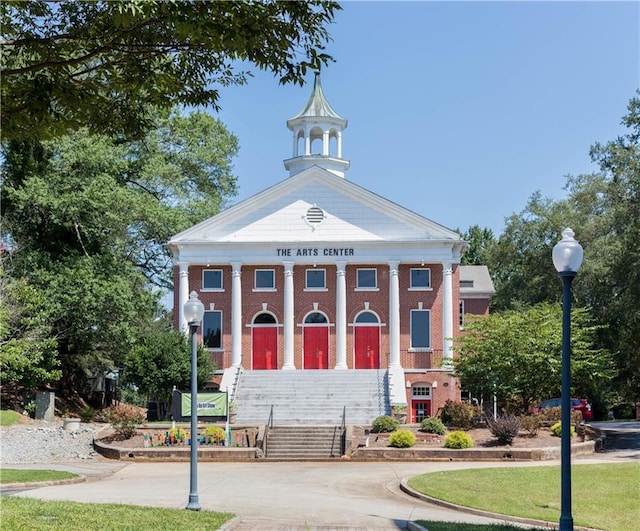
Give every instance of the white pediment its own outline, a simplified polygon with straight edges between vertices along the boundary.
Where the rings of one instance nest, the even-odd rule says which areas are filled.
[[[375,194],[368,190],[318,167],[312,167],[284,180],[273,186],[233,206],[172,238],[168,245],[177,245],[193,243],[256,243],[269,242],[278,243],[317,242],[389,242],[443,240],[461,241],[457,233]]]

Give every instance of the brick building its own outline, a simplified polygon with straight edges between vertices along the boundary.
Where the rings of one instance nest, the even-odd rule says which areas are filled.
[[[460,267],[460,259],[466,245],[458,233],[402,207],[346,179],[349,162],[342,154],[343,133],[348,123],[328,105],[317,75],[312,94],[302,111],[286,122],[293,135],[293,157],[283,162],[290,175],[282,181],[173,237],[168,244],[174,258],[176,327],[187,330],[181,307],[194,290],[207,309],[199,334],[220,370],[215,383],[233,392],[237,381],[245,371],[341,371],[374,370],[385,371],[388,384],[388,404],[408,404],[412,422],[435,413],[447,399],[460,400],[460,388],[451,370],[453,356],[452,338],[460,333],[464,312],[486,314],[493,287],[485,267]]]

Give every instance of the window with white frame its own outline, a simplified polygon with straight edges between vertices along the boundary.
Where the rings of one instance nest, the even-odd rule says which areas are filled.
[[[255,277],[254,288],[257,290],[275,290],[275,271],[271,269],[257,269],[255,272]]]
[[[410,289],[417,290],[425,290],[431,288],[431,277],[429,268],[410,268]]]
[[[412,387],[412,398],[419,399],[425,399],[431,397],[431,388],[428,386],[417,385]]]
[[[202,290],[223,290],[223,273],[221,269],[205,269],[202,273]]]
[[[306,283],[305,288],[311,290],[326,289],[326,273],[325,269],[306,269]]]
[[[366,268],[368,269],[361,268],[363,269],[357,269],[357,274],[356,285],[357,289],[377,289],[377,270],[372,268]]]
[[[222,311],[214,310],[210,311],[205,311],[203,318],[202,325],[203,344],[206,348],[215,349],[222,349]]]
[[[410,321],[411,333],[411,349],[418,350],[425,350],[431,348],[430,339],[430,320],[431,314],[430,310],[411,310],[411,317]]]

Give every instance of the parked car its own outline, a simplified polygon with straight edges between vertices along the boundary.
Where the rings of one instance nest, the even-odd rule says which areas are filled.
[[[571,398],[570,400],[572,409],[581,411],[585,421],[590,421],[593,417],[591,406],[586,399]],[[537,413],[546,408],[561,407],[561,398],[554,398],[543,401],[536,406],[532,408],[532,412]]]

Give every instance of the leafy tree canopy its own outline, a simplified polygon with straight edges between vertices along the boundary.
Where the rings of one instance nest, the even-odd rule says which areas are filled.
[[[462,238],[468,242],[469,246],[464,252],[461,263],[463,265],[486,265],[488,259],[487,255],[495,244],[496,240],[492,230],[488,228],[482,228],[478,225],[474,225],[466,231],[461,233]]]
[[[560,395],[561,372],[562,312],[560,305],[544,303],[519,311],[513,310],[482,316],[469,316],[465,322],[465,333],[453,341],[459,356],[456,360],[456,370],[460,377],[462,385],[478,396],[496,394],[503,400],[516,398],[520,407],[526,411],[539,400]],[[596,389],[612,377],[612,368],[610,356],[594,346],[596,329],[586,309],[575,309],[572,314],[572,388],[579,396],[593,396]]]
[[[245,83],[251,72],[237,69],[239,64],[271,71],[283,83],[302,83],[307,69],[318,70],[332,58],[323,51],[329,37],[327,29],[340,5],[333,1],[282,2],[273,0],[220,2],[209,0],[191,1],[171,0],[85,1],[6,0],[0,3],[1,53],[2,140],[50,139],[86,125],[92,132],[139,137],[154,123],[149,107],[169,108],[179,105],[193,106],[210,105],[217,109],[220,86]]]

